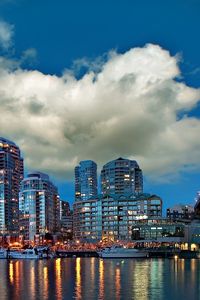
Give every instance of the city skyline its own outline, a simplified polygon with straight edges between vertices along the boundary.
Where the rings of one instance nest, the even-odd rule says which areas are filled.
[[[200,0],[122,0],[71,0],[0,0],[0,279],[0,300],[37,299],[55,300],[68,299],[86,300],[195,299],[200,300],[199,278],[200,262],[200,45],[199,37],[200,21]]]
[[[62,190],[60,194],[60,190],[58,186],[58,193],[62,199],[60,200],[69,201],[71,208],[76,198],[77,183],[76,174],[76,170],[78,166],[81,169],[82,177],[84,178],[83,189],[87,190],[86,183],[87,183],[89,174],[91,175],[91,171],[88,172],[86,167],[88,167],[88,163],[92,162],[92,167],[96,167],[96,173],[93,184],[94,186],[92,189],[94,193],[95,188],[97,192],[92,195],[89,195],[89,190],[87,195],[84,196],[85,200],[87,200],[91,197],[96,195],[97,196],[103,194],[102,181],[101,174],[105,167],[108,168],[112,166],[113,162],[123,160],[133,162],[138,169],[139,173],[137,174],[142,177],[141,186],[140,188],[138,184],[138,187],[135,192],[141,192],[142,194],[143,188],[143,175],[146,176],[142,172],[136,161],[133,161],[126,158],[125,159],[120,157],[120,158],[104,163],[104,165],[100,167],[94,161],[88,160],[84,160],[79,162],[79,165],[74,167],[75,174],[73,175],[75,175],[71,184],[73,185],[72,189],[73,191],[72,198],[67,198],[62,196]],[[191,202],[189,201],[183,201],[168,203],[164,200],[163,203],[163,215],[167,214],[166,213],[167,208],[171,207],[174,205],[184,204],[189,205],[187,204],[194,206],[197,195],[200,192],[196,190],[195,197]],[[25,170],[27,171],[24,175],[24,180],[29,177],[29,174],[44,174],[39,170]],[[16,145],[14,141],[11,141],[2,137],[1,136],[1,140],[5,143],[9,143],[15,147],[17,147],[21,154],[21,149]],[[148,192],[150,191],[152,194],[160,194],[155,191],[156,190],[153,191],[151,187],[148,191],[144,185],[144,192]],[[21,159],[23,163],[23,169],[25,168],[26,164],[23,157],[21,157]],[[56,181],[54,177],[53,183],[57,186]],[[50,175],[44,173],[45,177]],[[97,172],[97,167],[99,170],[98,174]],[[138,182],[139,185],[140,183],[141,178]],[[114,190],[111,194],[115,194]],[[66,183],[64,183],[65,187]],[[101,172],[100,170],[101,167]]]
[[[144,192],[155,192],[162,197],[167,206],[171,206],[175,203],[194,203],[194,199],[199,188],[200,159],[199,154],[199,85],[199,45],[196,41],[199,25],[199,5],[198,1],[170,2],[163,4],[158,1],[137,3],[126,1],[123,5],[119,3],[102,1],[101,5],[79,2],[79,13],[74,4],[61,1],[59,6],[52,1],[45,2],[21,1],[1,1],[0,6],[0,78],[1,112],[3,116],[1,123],[0,135],[16,142],[21,149],[26,162],[26,170],[38,170],[48,173],[58,186],[62,199],[68,199],[72,204],[74,197],[73,168],[82,160],[93,159],[100,168],[104,163],[120,156],[136,160],[144,172]]]

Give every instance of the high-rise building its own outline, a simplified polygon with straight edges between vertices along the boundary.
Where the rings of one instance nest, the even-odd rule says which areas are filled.
[[[19,202],[19,189],[20,183],[23,178],[23,159],[21,155],[19,147],[13,142],[1,137],[0,138],[0,235],[18,235],[19,226],[18,222],[19,216],[19,208],[18,210]]]
[[[109,162],[103,166],[101,173],[101,191],[103,195],[114,194],[119,194],[117,195],[137,192],[141,193],[143,190],[143,178],[142,171],[138,164],[135,160],[124,159],[120,157],[120,158]]]
[[[93,196],[97,196],[97,166],[95,162],[91,160],[84,160],[86,161],[81,161],[78,166],[75,167],[75,200],[82,200],[84,201],[88,199]]]
[[[60,204],[59,200],[58,191],[54,184],[50,180],[48,175],[40,172],[35,172],[29,174],[21,183],[19,197],[19,207],[20,219],[19,223],[20,227],[20,233],[24,238],[25,240],[32,241],[37,237],[43,236],[44,237],[46,233],[52,234],[56,234],[60,229]]]

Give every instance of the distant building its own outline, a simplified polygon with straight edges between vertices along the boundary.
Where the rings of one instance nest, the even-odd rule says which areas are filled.
[[[195,201],[194,211],[195,213],[195,218],[196,218],[200,219],[200,191],[198,191],[197,194]]]
[[[19,220],[19,189],[20,183],[23,178],[23,159],[21,155],[19,147],[13,142],[1,137],[0,138],[0,235],[18,235],[19,229],[18,218]]]
[[[91,160],[84,160],[86,161],[81,161],[78,166],[75,167],[75,201],[81,200],[83,201],[87,200],[91,197],[97,195],[97,166],[95,162]]]
[[[125,159],[120,157],[120,158],[109,162],[104,165],[101,172],[101,192],[103,195],[112,194],[120,195],[124,194],[137,192],[141,193],[143,190],[143,178],[142,171],[139,166],[137,162],[134,160]]]
[[[132,227],[135,220],[146,219],[150,217],[158,218],[162,216],[162,199],[156,195],[132,193],[133,194],[115,195],[107,195],[105,196],[101,195],[97,197],[93,197],[86,201],[76,201],[74,204],[74,238],[84,240],[131,240],[132,234]]]
[[[70,214],[70,207],[69,202],[64,200],[60,200],[60,219],[64,216],[69,216]]]
[[[181,204],[177,205],[173,206],[175,207],[169,208],[167,210],[167,219],[173,220],[182,219],[193,219],[194,217],[194,207],[189,205]]]
[[[149,218],[145,220],[138,220],[134,221],[132,229],[132,239],[135,240],[157,241],[164,242],[179,242],[183,241],[183,239],[185,231],[185,226],[184,222],[177,222],[164,218]]]
[[[72,239],[73,233],[73,215],[71,209],[70,211],[70,207],[69,202],[61,200],[60,201],[61,212],[60,215],[61,233],[64,240],[71,239]]]
[[[29,174],[21,183],[19,197],[19,202],[20,218],[19,222],[20,228],[20,234],[28,241],[32,241],[41,237],[45,240],[45,234],[53,235],[60,231],[60,205],[59,201],[58,190],[50,180],[48,175],[40,172],[34,172]]]
[[[180,219],[172,220],[165,218],[150,218],[145,220],[135,220],[132,227],[132,240],[141,243],[141,242],[149,244],[154,243],[152,244],[158,243],[158,245],[162,245],[163,242],[165,246],[168,245],[172,247],[178,247],[183,250],[192,250],[192,251],[200,249],[200,224],[199,220],[184,219]]]

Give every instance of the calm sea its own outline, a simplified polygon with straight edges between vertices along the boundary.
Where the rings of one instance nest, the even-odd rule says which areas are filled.
[[[110,259],[104,260],[96,258],[67,258],[65,259],[15,261],[0,260],[0,299],[18,300],[45,299],[56,300],[67,299],[84,299],[88,300],[93,299],[127,299],[136,299],[140,300],[153,299],[157,300],[162,299],[172,300],[185,299],[200,299],[200,260],[168,259],[142,259],[138,260],[132,259],[123,260],[123,259],[116,260]]]

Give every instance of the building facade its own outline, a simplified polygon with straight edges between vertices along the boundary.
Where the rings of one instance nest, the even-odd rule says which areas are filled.
[[[184,219],[188,219],[192,220],[194,217],[194,207],[190,205],[180,204],[178,205],[173,206],[175,207],[169,208],[167,210],[167,219],[173,220]]]
[[[84,160],[86,161],[81,161],[78,166],[75,167],[75,201],[79,201],[80,200],[84,201],[87,200],[93,196],[97,196],[97,166],[95,162],[91,160]]]
[[[179,241],[181,240],[179,239],[184,237],[185,230],[185,226],[184,222],[175,222],[175,221],[164,218],[149,218],[145,220],[137,220],[133,223],[132,232],[132,239],[135,240],[145,240],[174,241]]]
[[[195,218],[200,219],[200,190],[199,192],[198,190],[197,195],[195,199],[195,204],[194,208]]]
[[[61,233],[64,240],[72,239],[73,235],[73,214],[70,208],[69,202],[60,200],[60,217]]]
[[[19,231],[19,226],[18,222],[19,216],[19,191],[20,183],[23,178],[24,171],[23,170],[23,159],[21,155],[19,147],[14,143],[4,138],[0,138],[0,235],[18,235]]]
[[[112,194],[117,194],[117,195],[137,192],[140,193],[143,191],[143,178],[142,171],[138,164],[135,160],[123,159],[121,157],[108,163],[103,166],[101,173],[101,192],[103,195]]]
[[[40,236],[45,236],[46,233],[55,234],[60,231],[60,205],[58,193],[57,189],[54,185],[50,180],[48,175],[40,172],[35,172],[29,174],[21,183],[19,197],[19,211],[20,219],[19,223],[20,227],[20,234],[28,241],[34,241],[37,235]]]
[[[78,201],[74,203],[74,238],[84,240],[132,240],[132,227],[135,220],[146,219],[150,217],[154,217],[157,218],[162,216],[162,199],[155,195],[139,193],[131,193],[133,194],[117,195],[107,195],[105,196],[101,195],[97,197],[93,197],[84,202]]]

